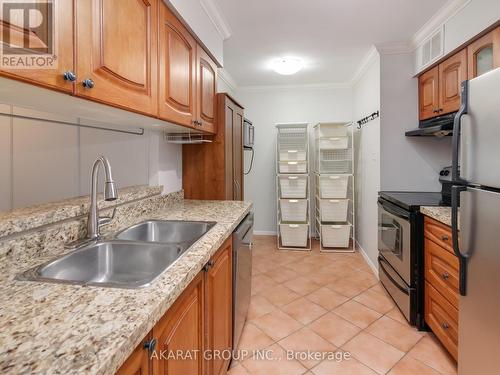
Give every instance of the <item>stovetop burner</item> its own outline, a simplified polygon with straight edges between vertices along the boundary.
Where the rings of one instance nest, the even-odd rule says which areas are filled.
[[[407,210],[418,210],[422,206],[449,206],[448,202],[443,201],[443,197],[441,192],[399,192],[383,191],[379,193],[380,197],[391,202],[392,203]]]

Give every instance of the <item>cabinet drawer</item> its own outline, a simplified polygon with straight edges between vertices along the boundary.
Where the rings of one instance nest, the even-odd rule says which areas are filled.
[[[452,244],[452,237],[451,228],[437,221],[427,217],[425,217],[424,228],[424,235],[454,255]]]
[[[458,291],[459,285],[459,262],[457,257],[431,240],[425,238],[425,279],[452,304],[456,308],[458,308],[459,295]]]
[[[457,360],[458,356],[458,310],[452,305],[434,288],[427,281],[425,284],[425,320],[437,337],[454,358]]]

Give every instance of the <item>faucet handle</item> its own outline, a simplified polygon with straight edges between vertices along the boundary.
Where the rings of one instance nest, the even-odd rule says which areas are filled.
[[[113,209],[111,216],[107,216],[101,217],[98,218],[98,225],[101,226],[109,224],[114,218],[116,213],[116,205]]]

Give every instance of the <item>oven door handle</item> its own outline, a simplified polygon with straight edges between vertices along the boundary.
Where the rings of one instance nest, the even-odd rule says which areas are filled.
[[[383,264],[385,263],[386,264],[390,266],[386,260],[379,256],[378,258],[380,266],[382,266],[380,268],[389,280],[403,293],[407,295],[410,295],[409,290],[406,289],[401,286],[386,270]]]
[[[405,220],[410,220],[410,214],[401,211],[397,211],[387,205],[384,204],[379,201],[378,204],[380,208],[381,208],[388,213]]]

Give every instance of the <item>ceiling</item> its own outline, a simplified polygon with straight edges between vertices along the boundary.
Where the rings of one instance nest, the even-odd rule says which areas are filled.
[[[407,41],[418,31],[447,0],[250,0],[216,0],[218,6],[232,31],[231,35],[224,43],[224,66],[239,86],[295,85],[313,84],[344,83],[351,81],[362,61],[374,44]],[[270,61],[281,56],[290,56],[302,58],[306,65],[303,70],[292,76],[280,76],[270,69]]]

